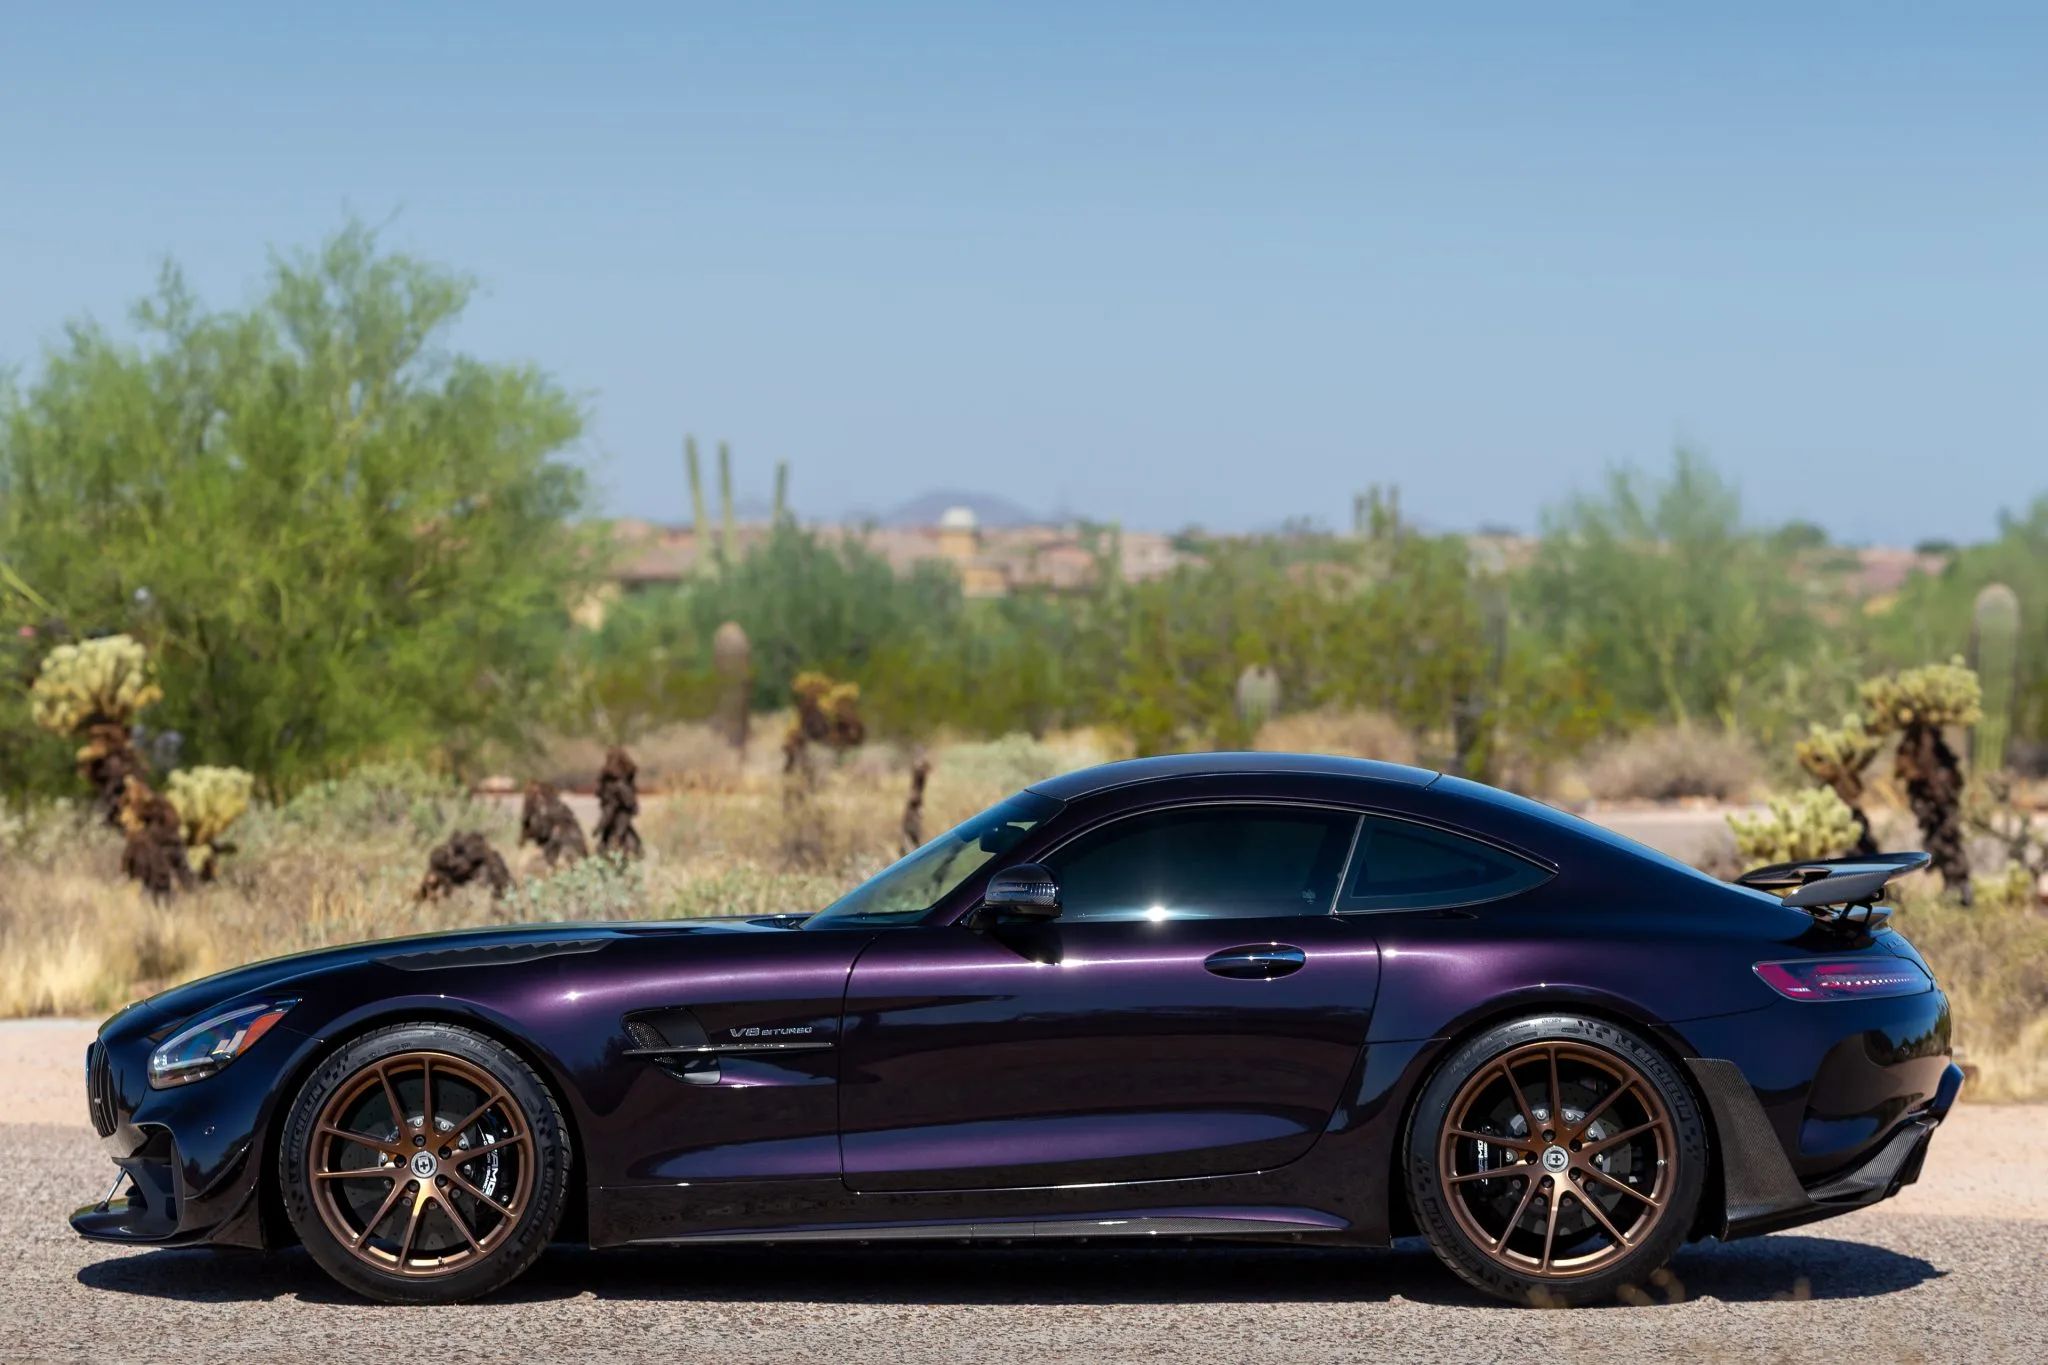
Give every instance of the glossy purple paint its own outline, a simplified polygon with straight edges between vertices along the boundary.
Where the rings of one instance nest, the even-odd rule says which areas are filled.
[[[442,1018],[494,1033],[534,1062],[570,1115],[592,1243],[955,1228],[1056,1230],[1087,1220],[1254,1237],[1305,1234],[1354,1243],[1380,1243],[1406,1226],[1395,1177],[1410,1099],[1447,1047],[1493,1021],[1540,1012],[1596,1012],[1634,1025],[1680,1057],[1730,1064],[1699,1068],[1721,1162],[1759,1163],[1782,1199],[1704,1211],[1700,1232],[1805,1218],[1799,1187],[1857,1167],[1931,1104],[1948,1064],[1948,1007],[1939,992],[1859,1004],[1782,1001],[1750,971],[1756,960],[1911,951],[1891,932],[1846,939],[1764,895],[1711,881],[1576,821],[1475,785],[1411,769],[1330,759],[1205,755],[1089,770],[1042,786],[1064,809],[913,925],[803,930],[778,921],[522,927],[353,946],[244,968],[131,1007],[102,1030],[121,1161],[171,1186],[170,1214],[80,1217],[81,1232],[115,1240],[273,1245],[285,1236],[268,1180],[282,1114],[321,1057],[378,1023]],[[1247,919],[969,924],[988,876],[1134,811],[1215,800],[1304,803],[1419,821],[1485,838],[1555,872],[1513,898],[1459,908]],[[282,1026],[220,1075],[177,1091],[149,1091],[142,1075],[152,1036],[200,1012],[285,993],[301,1000]],[[633,1055],[628,1015],[686,1009],[721,1053],[691,1074],[675,1059]],[[1272,981],[1217,976],[1204,962],[1231,948],[1283,944],[1302,950],[1304,967]],[[1729,1095],[1711,1088],[1729,1073],[1748,1082]]]

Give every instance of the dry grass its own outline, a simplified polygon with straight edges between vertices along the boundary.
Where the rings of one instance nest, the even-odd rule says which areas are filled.
[[[1953,1008],[1958,1053],[1975,1074],[1965,1093],[1978,1100],[2027,1100],[2048,1097],[2048,917],[2033,903],[2016,898],[1983,900],[1968,908],[1937,897],[1930,888],[1914,887],[1908,891],[1893,923],[1925,955]]]
[[[0,822],[0,1016],[102,1012],[163,987],[239,963],[306,949],[410,933],[503,922],[747,915],[817,908],[900,853],[902,804],[908,785],[909,755],[882,745],[821,763],[805,863],[792,866],[779,758],[764,737],[715,776],[647,800],[640,824],[649,856],[630,866],[595,859],[547,876],[530,848],[515,855],[516,803],[473,798],[415,771],[376,768],[304,793],[284,808],[257,808],[233,832],[240,848],[217,881],[159,906],[119,878],[119,835],[68,805],[53,805]],[[924,830],[933,835],[1027,782],[1105,757],[1091,736],[936,746]],[[426,906],[412,900],[430,848],[456,829],[482,829],[513,865],[521,884],[501,903],[474,889]]]
[[[103,1013],[151,991],[246,961],[311,948],[417,932],[503,922],[742,915],[813,909],[895,856],[910,755],[881,745],[821,765],[808,863],[793,867],[778,758],[763,735],[748,756],[648,801],[641,822],[649,857],[626,867],[595,859],[547,877],[531,852],[515,857],[516,803],[475,799],[410,770],[365,770],[349,780],[306,792],[285,808],[258,808],[234,831],[241,848],[218,882],[159,906],[119,879],[119,836],[65,805],[0,820],[0,1016]],[[1959,1043],[1978,1075],[1969,1092],[1976,1099],[2048,1098],[2048,916],[2015,900],[1963,909],[1915,889],[1896,921],[1930,959],[1955,1005]],[[1011,791],[1054,773],[1116,755],[1099,736],[1079,733],[1040,741],[1018,735],[989,743],[935,743],[925,829],[934,834]],[[483,829],[520,872],[519,890],[501,903],[476,890],[427,906],[412,900],[429,848],[454,829]],[[1375,722],[1324,718],[1321,730],[1282,731],[1275,745],[1402,757]],[[1339,743],[1345,725],[1357,725],[1358,744]],[[677,737],[676,754],[699,741]]]
[[[1698,798],[1735,802],[1746,801],[1757,795],[1766,774],[1766,764],[1753,743],[1743,736],[1697,727],[1676,726],[1643,731],[1603,745],[1578,769],[1578,782],[1591,797],[1603,800],[1667,801]]]
[[[1252,747],[1263,751],[1328,754],[1409,764],[1419,761],[1415,738],[1394,718],[1377,711],[1322,708],[1279,716],[1261,725]]]

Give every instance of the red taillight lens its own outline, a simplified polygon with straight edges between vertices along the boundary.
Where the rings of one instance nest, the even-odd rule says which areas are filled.
[[[1811,959],[1758,963],[1753,970],[1767,985],[1789,1000],[1806,1001],[1877,998],[1917,994],[1931,989],[1933,982],[1926,972],[1907,959],[1874,956],[1850,960]]]

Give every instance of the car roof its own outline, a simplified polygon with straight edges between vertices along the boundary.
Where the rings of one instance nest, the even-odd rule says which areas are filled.
[[[1259,752],[1210,752],[1141,758],[1101,764],[1054,777],[1030,786],[1029,790],[1064,802],[1129,785],[1163,780],[1226,776],[1281,775],[1332,777],[1421,788],[1429,785],[1441,775],[1433,770],[1393,763],[1327,755]]]

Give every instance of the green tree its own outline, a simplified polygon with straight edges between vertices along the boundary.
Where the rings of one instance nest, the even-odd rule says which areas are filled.
[[[568,611],[595,565],[567,521],[581,507],[582,479],[561,457],[581,431],[579,407],[541,372],[452,353],[446,339],[473,292],[470,280],[380,246],[372,230],[352,224],[315,251],[273,259],[261,297],[245,310],[209,310],[168,267],[155,294],[135,306],[132,337],[77,322],[18,393],[0,397],[0,554],[26,582],[51,585],[74,632],[127,631],[151,646],[167,694],[153,721],[185,733],[187,756],[241,765],[275,788],[292,786],[370,752],[463,754],[486,738],[511,735],[549,673]]]
[[[1539,550],[1522,584],[1522,615],[1551,650],[1579,659],[1612,695],[1624,719],[1659,719],[1676,724],[1715,722],[1732,729],[1747,722],[1760,689],[1776,687],[1775,670],[1804,661],[1818,632],[1809,605],[1771,539],[1744,529],[1738,493],[1699,458],[1681,449],[1667,478],[1653,480],[1632,469],[1614,472],[1601,496],[1580,496],[1548,517]]]

